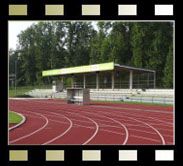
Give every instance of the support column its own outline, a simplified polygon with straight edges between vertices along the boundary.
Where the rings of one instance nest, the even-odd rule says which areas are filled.
[[[133,72],[134,71],[130,70],[129,77],[129,89],[132,90],[133,88]]]
[[[99,87],[99,73],[96,73],[96,88],[98,91]]]
[[[61,87],[63,91],[64,88],[64,77],[62,75],[61,80]]]
[[[74,88],[74,76],[72,76],[72,88]]]
[[[149,74],[148,72],[147,79],[147,85],[148,89],[150,87],[149,84],[150,86],[149,79]]]
[[[86,88],[86,75],[84,73],[83,78],[83,87]]]
[[[112,80],[111,78],[112,82],[112,90],[114,90],[114,86],[115,82],[114,77],[114,71],[112,71]]]

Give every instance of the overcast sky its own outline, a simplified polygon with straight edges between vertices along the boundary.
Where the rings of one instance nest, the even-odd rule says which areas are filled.
[[[31,25],[34,23],[37,23],[37,21],[9,21],[9,41],[8,39],[9,43],[9,48],[16,49],[17,41],[18,40],[17,35],[21,33],[20,32],[26,29]]]
[[[31,25],[34,23],[35,23],[35,24],[39,22],[37,21],[9,21],[9,41],[8,39],[9,43],[9,49],[11,48],[15,50],[16,48],[16,47],[18,40],[17,35],[21,33],[20,32],[26,29]],[[95,29],[96,29],[96,22],[91,23],[93,24]]]

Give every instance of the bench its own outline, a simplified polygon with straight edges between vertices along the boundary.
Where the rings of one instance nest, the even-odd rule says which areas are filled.
[[[90,94],[89,96],[89,91],[88,89],[78,88],[67,88],[67,103],[70,104],[75,104],[73,103],[78,104],[88,105],[89,104]]]
[[[72,96],[74,97],[70,99],[70,101],[75,102],[82,103],[83,101],[83,97],[81,96]]]

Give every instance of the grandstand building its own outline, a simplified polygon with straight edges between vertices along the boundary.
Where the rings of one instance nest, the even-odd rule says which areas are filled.
[[[60,77],[62,84],[63,82],[64,88],[72,87],[73,89],[74,87],[79,88],[86,88],[99,90],[102,89],[131,89],[129,90],[136,89],[151,89],[156,87],[156,74],[155,70],[146,69],[124,65],[115,64],[114,62],[110,62],[108,63],[96,64],[92,65],[80,66],[66,68],[58,69],[47,70],[42,72],[42,76],[44,77],[49,76],[56,76]]]

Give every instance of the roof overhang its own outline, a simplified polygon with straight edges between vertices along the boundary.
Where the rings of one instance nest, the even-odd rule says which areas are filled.
[[[57,69],[51,70],[47,70],[42,72],[42,76],[52,76],[61,75],[72,74],[85,73],[94,72],[101,71],[105,71],[114,70],[114,62],[111,62],[109,63],[96,64],[92,65],[80,66],[67,68]]]
[[[89,65],[73,67],[58,69],[54,69],[50,70],[42,71],[42,76],[49,76],[66,75],[76,74],[89,73],[101,71],[110,71],[115,69],[126,70],[142,71],[145,72],[155,72],[155,70],[146,69],[142,68],[135,67],[124,65],[114,64],[114,62],[108,62],[110,63],[105,63],[99,64]]]
[[[114,64],[114,67],[118,67],[122,69],[131,70],[140,71],[149,72],[153,72],[154,74],[155,70],[147,69],[143,68],[135,67],[124,65]]]

